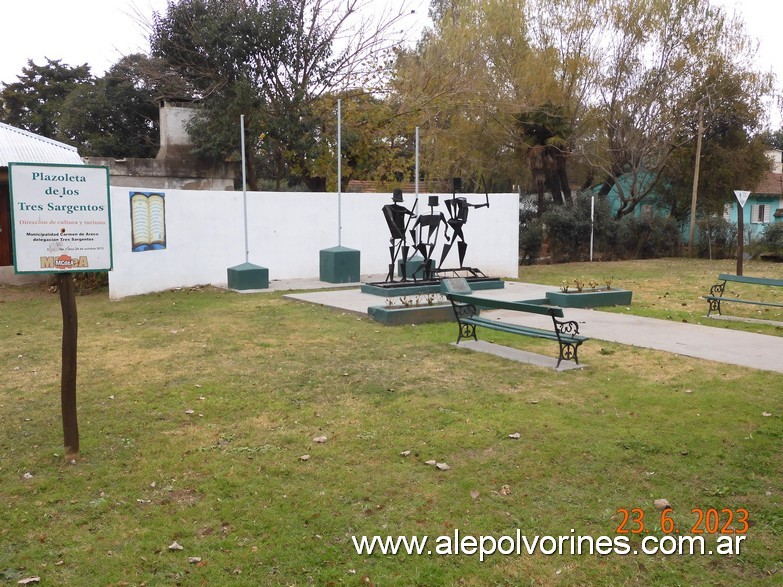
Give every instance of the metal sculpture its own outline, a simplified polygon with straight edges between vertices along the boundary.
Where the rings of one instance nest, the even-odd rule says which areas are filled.
[[[389,248],[390,254],[390,260],[389,269],[385,281],[386,282],[394,281],[394,272],[397,259],[401,252],[402,265],[401,270],[403,276],[402,280],[406,281],[406,264],[410,247],[407,244],[407,232],[410,221],[415,215],[412,211],[407,209],[398,202],[403,202],[403,194],[401,189],[397,188],[393,191],[392,199],[393,203],[384,205],[382,209],[385,218],[391,235]],[[406,216],[410,217],[406,221]]]
[[[428,203],[430,210],[430,214],[420,214],[410,232],[413,239],[415,251],[420,253],[423,258],[421,266],[413,273],[414,282],[420,272],[423,279],[428,281],[435,278],[435,269],[432,256],[436,246],[441,224],[445,225],[444,236],[449,242],[448,229],[449,225],[443,213],[433,211],[439,204],[438,196],[428,196]]]
[[[470,208],[476,208],[489,207],[489,203],[488,192],[482,175],[479,183],[484,184],[486,201],[480,204],[473,204],[469,203],[466,197],[457,197],[456,193],[462,189],[461,178],[453,178],[452,183],[453,191],[451,199],[445,202],[450,217],[446,224],[452,228],[453,234],[453,238],[443,246],[442,252],[438,268],[440,270],[455,241],[457,244],[459,263],[459,269],[464,269],[464,259],[468,246],[464,236],[463,229],[468,219],[468,213]]]

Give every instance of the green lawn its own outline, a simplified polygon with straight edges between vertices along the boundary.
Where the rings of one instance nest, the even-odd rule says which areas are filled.
[[[61,317],[58,297],[44,288],[0,286],[0,585],[37,575],[44,585],[780,585],[783,581],[783,395],[780,375],[591,340],[579,352],[588,369],[560,373],[454,348],[455,325],[383,327],[367,318],[283,299],[281,293],[239,294],[211,288],[185,289],[110,302],[105,292],[78,297],[79,349],[78,396],[81,455],[74,463],[64,461],[59,392]],[[704,322],[704,295],[719,273],[733,270],[729,262],[656,261],[523,267],[521,280],[557,285],[572,278],[612,275],[614,284],[635,290],[631,313]],[[629,549],[640,550],[643,538],[690,535],[698,514],[713,508],[726,530],[742,528],[742,509],[748,512],[748,528],[739,555],[569,554],[550,554],[438,555],[437,536],[553,536],[628,539]],[[377,536],[428,536],[431,554],[357,554],[352,538]],[[553,356],[553,343],[492,333],[492,340]],[[780,266],[746,267],[746,275],[782,276]],[[778,327],[718,322],[717,327],[751,328],[780,336]],[[662,519],[652,502],[664,497],[674,508]],[[624,535],[617,527],[635,530],[642,510],[646,533]],[[661,532],[671,519],[681,534]],[[705,533],[707,546],[714,549],[719,537]],[[446,471],[424,463],[431,459],[449,465]],[[632,515],[623,526],[623,508]]]

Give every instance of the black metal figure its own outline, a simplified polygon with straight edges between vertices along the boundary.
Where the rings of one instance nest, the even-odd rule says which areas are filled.
[[[431,280],[435,277],[432,257],[437,241],[441,223],[445,226],[444,237],[449,240],[447,220],[442,212],[435,213],[434,208],[439,205],[438,196],[428,196],[428,203],[430,210],[430,214],[420,214],[410,232],[413,239],[415,251],[420,253],[424,260],[421,265],[413,275],[415,281],[418,273],[422,271],[423,280]]]
[[[468,246],[464,238],[463,228],[468,219],[468,213],[470,208],[476,208],[489,207],[488,192],[486,195],[486,202],[479,204],[470,204],[465,197],[457,197],[456,194],[461,188],[461,178],[452,178],[453,190],[452,199],[445,202],[450,217],[447,223],[453,230],[453,237],[450,242],[447,241],[443,248],[438,269],[441,268],[454,243],[457,242],[460,269],[464,269],[464,260],[466,252]],[[483,176],[480,181],[483,183]]]
[[[389,248],[391,261],[389,265],[389,269],[385,282],[394,281],[394,273],[397,256],[402,252],[402,265],[401,270],[404,282],[406,279],[406,264],[409,248],[406,241],[406,236],[409,220],[415,216],[413,212],[398,203],[403,201],[403,194],[401,189],[397,188],[393,192],[393,203],[384,205],[382,209],[391,235]],[[407,223],[405,216],[410,216]]]

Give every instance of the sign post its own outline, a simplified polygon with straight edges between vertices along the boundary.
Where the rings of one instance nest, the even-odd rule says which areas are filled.
[[[63,319],[61,398],[65,454],[67,459],[78,455],[79,447],[76,394],[78,324],[73,277],[73,273],[112,270],[111,233],[108,168],[95,166],[9,163],[10,194],[15,273],[48,273],[57,275]]]
[[[744,206],[751,192],[749,191],[735,190],[734,193],[738,201],[738,242],[737,265],[736,273],[739,277],[743,275],[744,242]]]

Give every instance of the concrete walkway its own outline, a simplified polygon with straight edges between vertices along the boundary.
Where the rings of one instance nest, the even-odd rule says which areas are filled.
[[[690,324],[593,310],[569,309],[565,310],[566,318],[580,322],[580,333],[594,339],[669,352],[681,355],[774,372],[783,373],[783,336],[771,336],[696,324]],[[284,297],[332,307],[360,314],[367,315],[367,308],[372,305],[383,305],[386,299],[362,293],[357,289],[341,289],[343,290],[288,294]],[[507,281],[504,289],[482,291],[476,295],[507,300],[541,299],[547,291],[557,290],[552,287]],[[551,329],[551,321],[549,317],[502,310],[496,310],[481,313],[511,323]],[[704,317],[705,323],[712,320]]]

